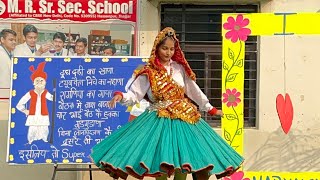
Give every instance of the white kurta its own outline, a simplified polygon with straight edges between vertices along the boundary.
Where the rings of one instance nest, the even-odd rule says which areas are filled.
[[[1,46],[0,47],[0,82],[0,87],[2,90],[0,91],[3,91],[3,88],[10,88],[11,82],[11,60],[8,54],[5,49]],[[9,97],[9,90],[6,90],[6,92],[2,92],[1,94],[1,98],[3,96]]]
[[[168,73],[170,74],[170,66],[172,69],[172,76],[173,80],[185,89],[185,94],[192,100],[196,103],[198,104],[200,110],[202,111],[206,111],[206,112],[212,109],[213,107],[209,102],[209,101],[205,94],[204,94],[196,83],[196,82],[189,78],[186,73],[182,65],[181,65],[174,61],[171,61],[169,65],[164,67],[166,68]],[[147,92],[149,99],[153,102],[154,102],[154,98],[153,98],[150,86],[150,83],[146,75],[140,75],[132,84],[129,89],[127,93],[123,93],[123,98],[121,101],[122,104],[127,105],[133,105],[140,102],[143,98]]]
[[[27,120],[25,125],[28,126],[50,126],[49,115],[41,115],[41,95],[43,92],[39,94],[36,91],[37,97],[35,112],[35,115],[28,115]],[[18,110],[22,111],[29,108],[26,107],[27,102],[31,99],[30,91],[21,98],[16,107],[17,107]],[[53,101],[53,95],[52,95],[48,92],[47,91],[45,98],[51,101]]]
[[[14,51],[14,55],[17,56],[35,56],[35,52],[41,47],[40,45],[36,44],[36,50],[33,54],[26,42],[23,43],[18,45],[17,45]]]

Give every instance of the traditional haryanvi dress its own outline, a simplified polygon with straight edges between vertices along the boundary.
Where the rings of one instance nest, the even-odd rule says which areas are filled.
[[[165,28],[156,38],[149,62],[145,66],[138,74],[137,77],[130,87],[128,92],[124,93],[121,103],[125,105],[132,105],[137,103],[146,96],[147,96],[151,104],[146,111],[135,119],[116,131],[94,147],[93,146],[91,157],[94,163],[101,169],[114,176],[125,178],[130,175],[140,179],[146,176],[156,177],[164,174],[171,175],[176,171],[180,171],[183,173],[192,173],[207,169],[210,174],[215,174],[218,178],[229,175],[236,171],[243,162],[243,158],[236,152],[202,119],[198,109],[214,114],[216,110],[209,102],[208,98],[204,94],[195,82],[195,76],[185,59],[173,30],[170,28]],[[159,43],[168,36],[175,40],[175,51],[174,55],[167,66],[163,66],[159,61],[156,54],[156,49]],[[191,100],[196,103],[198,107],[193,104]]]

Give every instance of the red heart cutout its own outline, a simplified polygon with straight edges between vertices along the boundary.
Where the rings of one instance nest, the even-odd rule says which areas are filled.
[[[293,107],[292,102],[289,95],[286,92],[285,99],[282,94],[278,94],[277,98],[276,99],[276,105],[277,111],[281,124],[281,126],[283,130],[286,134],[288,133],[291,127],[293,119]]]

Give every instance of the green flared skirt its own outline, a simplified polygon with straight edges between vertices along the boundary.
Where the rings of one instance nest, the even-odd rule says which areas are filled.
[[[229,175],[236,171],[243,162],[243,158],[231,147],[201,118],[196,124],[192,124],[176,119],[158,117],[156,112],[145,111],[145,112],[113,133],[98,144],[92,148],[92,152],[90,156],[93,162],[102,170],[115,177],[120,177],[124,179],[129,175],[141,179],[146,176],[153,177],[160,176],[164,174],[171,175],[176,171],[180,171],[183,173],[193,173],[202,170],[208,170],[210,174],[214,174],[219,178]]]

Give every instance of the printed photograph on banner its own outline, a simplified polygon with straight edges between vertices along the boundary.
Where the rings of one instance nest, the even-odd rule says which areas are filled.
[[[76,23],[70,24],[48,23],[5,23],[0,25],[0,30],[5,34],[10,30],[13,34],[15,42],[6,46],[7,44],[3,43],[2,46],[5,53],[9,53],[8,57],[19,56],[84,56],[88,55],[103,56],[130,56],[134,55],[134,24],[123,23],[120,21],[113,21],[113,23],[89,23],[91,24],[83,23],[84,24]],[[4,42],[6,39],[4,35]]]

